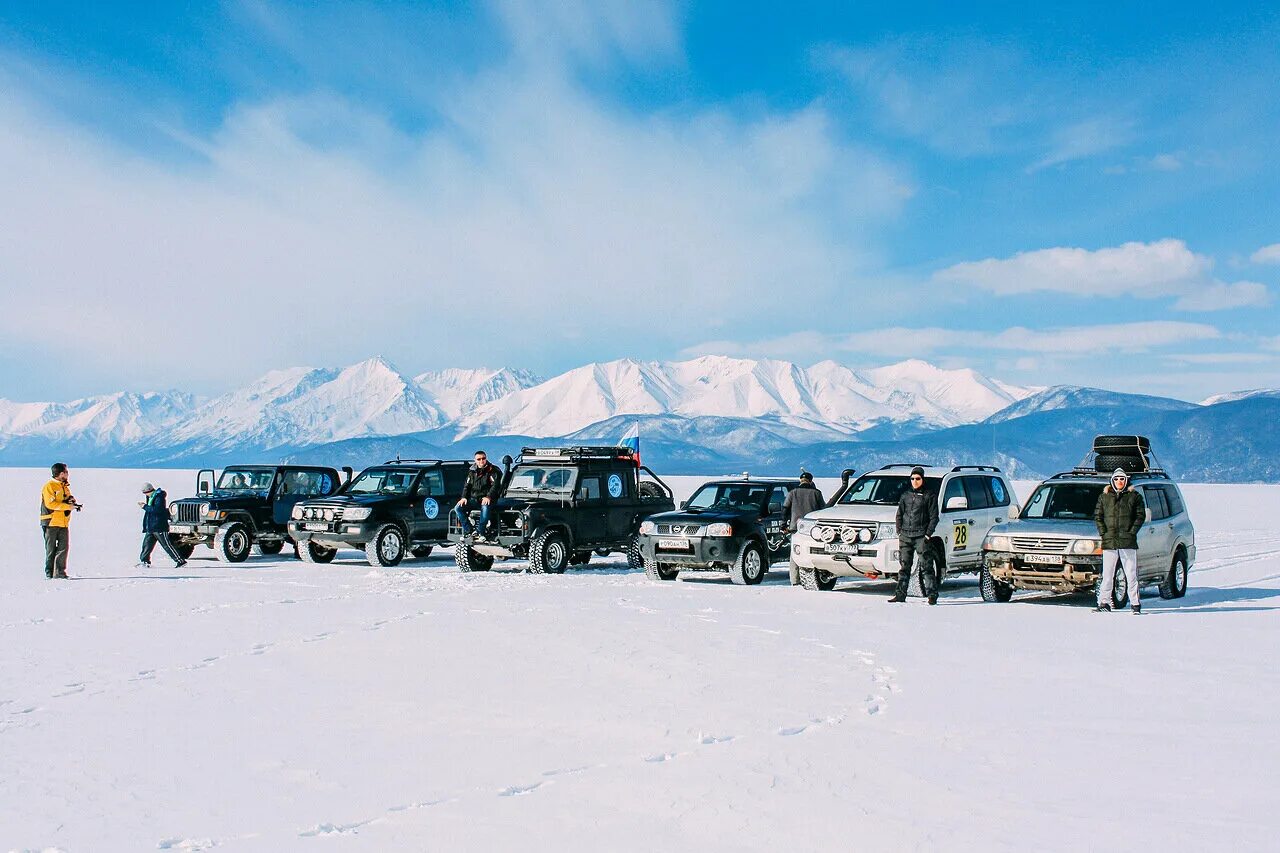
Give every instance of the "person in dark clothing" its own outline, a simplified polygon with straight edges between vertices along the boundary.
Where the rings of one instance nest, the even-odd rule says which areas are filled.
[[[464,535],[469,536],[473,533],[469,516],[471,509],[478,507],[480,511],[478,530],[482,536],[488,536],[489,517],[492,505],[499,498],[503,483],[502,473],[497,467],[490,464],[484,451],[476,451],[474,458],[474,464],[469,470],[462,496],[453,511],[459,519]]]
[[[913,564],[918,556],[921,585],[930,605],[937,605],[937,577],[932,565],[933,555],[930,542],[939,521],[939,515],[937,495],[925,488],[924,468],[918,466],[912,469],[910,476],[910,488],[904,491],[899,502],[896,518],[896,528],[898,533],[900,568],[895,595],[889,601],[893,603],[905,602]]]
[[[174,561],[176,567],[181,567],[187,562],[177,551],[169,537],[169,518],[166,495],[163,489],[158,489],[150,483],[144,483],[142,491],[145,498],[137,503],[143,512],[142,524],[143,532],[142,544],[138,566],[149,569],[151,556],[156,544],[160,544],[165,553]]]
[[[1146,507],[1141,493],[1130,485],[1129,476],[1121,467],[1113,472],[1111,482],[1099,496],[1095,509],[1095,521],[1101,540],[1103,555],[1103,576],[1099,585],[1096,612],[1110,612],[1117,566],[1119,561],[1125,574],[1132,613],[1141,614],[1138,568],[1138,534],[1146,519]]]
[[[800,520],[806,515],[824,507],[825,503],[821,492],[814,484],[812,475],[808,471],[801,473],[799,485],[789,492],[783,503],[783,516],[784,532],[794,533]],[[789,567],[792,586],[799,584],[798,566],[791,556]]]
[[[66,567],[69,550],[69,519],[73,511],[79,511],[81,507],[69,490],[69,469],[65,463],[58,462],[51,465],[51,480],[42,488],[40,508],[40,519],[45,548],[45,574],[48,579],[67,579]]]

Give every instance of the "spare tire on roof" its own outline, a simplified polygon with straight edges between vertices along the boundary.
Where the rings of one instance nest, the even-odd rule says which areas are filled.
[[[1097,455],[1095,462],[1095,469],[1102,473],[1109,473],[1119,468],[1131,473],[1136,473],[1148,471],[1150,466],[1146,457],[1139,455],[1121,455],[1114,452],[1110,453]]]
[[[1093,450],[1097,453],[1116,453],[1137,455],[1150,453],[1150,441],[1148,437],[1137,435],[1100,435],[1095,437],[1093,444]]]

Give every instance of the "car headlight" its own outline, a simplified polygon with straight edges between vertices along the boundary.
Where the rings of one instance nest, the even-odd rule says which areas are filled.
[[[296,504],[293,508],[291,514],[291,518],[295,520],[299,520],[303,518],[303,508],[302,504]]]
[[[877,539],[891,539],[896,538],[896,523],[880,523],[877,525],[876,536]]]
[[[840,530],[840,539],[845,544],[854,544],[857,540],[858,533],[857,529],[851,527],[847,527]]]
[[[343,519],[349,521],[362,521],[368,519],[372,513],[372,507],[351,507],[346,510],[343,515]]]
[[[202,516],[210,516],[212,513],[211,509],[211,504],[207,503],[202,503],[199,508],[199,514]]]
[[[732,526],[730,523],[716,523],[708,525],[705,529],[705,535],[711,537],[728,537],[733,535]]]
[[[797,533],[810,535],[815,525],[815,521],[803,519],[797,523]]]
[[[178,512],[178,504],[170,504],[168,508],[168,512],[171,518],[177,518]]]
[[[1012,551],[1010,539],[1008,536],[1000,535],[989,535],[984,539],[983,546],[983,550],[998,551]]]
[[[1075,554],[1097,554],[1101,553],[1101,542],[1097,539],[1077,539],[1073,541],[1070,549],[1070,553]]]
[[[872,541],[876,533],[870,528],[862,528],[858,533],[857,540],[862,543],[868,543]]]
[[[514,519],[513,523],[515,528],[519,529],[523,529],[525,525],[525,520],[523,514],[517,514]],[[641,532],[644,533],[644,524],[652,524],[649,522],[644,522],[641,526]]]
[[[653,535],[656,531],[656,523],[647,520],[642,522],[639,529],[639,533],[642,535]]]

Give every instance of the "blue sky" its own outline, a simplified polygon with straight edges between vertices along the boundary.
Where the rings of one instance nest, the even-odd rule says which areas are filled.
[[[1280,134],[1280,13],[1264,4],[1074,5],[1049,19],[1038,7],[948,4],[565,2],[397,3],[47,3],[0,5],[0,275],[9,309],[0,316],[0,397],[56,400],[121,388],[229,389],[277,366],[342,364],[383,353],[404,370],[507,364],[551,373],[594,360],[722,354],[873,365],[915,356],[1025,384],[1081,383],[1190,398],[1246,387],[1280,387],[1280,167],[1273,153]]]

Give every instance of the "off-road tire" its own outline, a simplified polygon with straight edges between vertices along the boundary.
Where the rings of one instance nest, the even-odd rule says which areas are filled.
[[[980,571],[980,587],[983,600],[989,603],[1005,603],[1011,600],[1014,590],[1011,585],[997,579],[991,574],[989,569],[984,566]]]
[[[189,559],[194,552],[196,546],[192,543],[188,543],[172,542],[172,543],[177,554],[184,560]]]
[[[464,573],[489,571],[495,559],[491,556],[483,555],[473,549],[464,541],[458,541],[454,547],[455,562],[460,572]]]
[[[1100,435],[1095,438],[1093,444],[1093,451],[1100,454],[1129,455],[1146,454],[1150,452],[1150,441],[1148,437],[1135,435]],[[1117,448],[1124,448],[1118,451]]]
[[[569,563],[570,553],[567,539],[564,534],[556,530],[550,530],[540,534],[532,541],[529,551],[529,572],[540,574],[563,574]]]
[[[1118,468],[1130,473],[1141,473],[1151,468],[1146,457],[1135,454],[1123,455],[1112,452],[1107,454],[1099,454],[1095,461],[1095,469],[1100,472],[1108,474]]]
[[[645,559],[644,564],[645,573],[650,580],[663,582],[676,580],[680,571],[667,564],[660,563],[655,560]]]
[[[575,551],[570,561],[570,565],[580,566],[589,564],[593,553],[592,551]]]
[[[1185,557],[1180,550],[1174,557],[1169,572],[1159,583],[1159,594],[1162,599],[1174,599],[1184,597],[1188,584],[1188,571]]]
[[[214,546],[216,554],[221,561],[232,563],[243,563],[248,557],[253,545],[253,539],[252,532],[244,522],[233,521],[222,524],[215,533]]]
[[[640,570],[645,568],[645,562],[638,535],[634,535],[627,544],[626,553],[629,567],[634,570]]]
[[[254,546],[258,554],[265,556],[274,556],[280,554],[284,547],[284,540],[272,541],[267,542],[259,541]]]
[[[835,575],[818,569],[798,567],[798,575],[800,584],[804,589],[812,591],[831,591],[835,587],[837,579]]]
[[[327,564],[332,562],[336,556],[337,548],[327,548],[310,541],[297,544],[297,552],[300,559],[304,562],[314,564]]]
[[[427,560],[433,551],[433,546],[428,545],[414,547],[411,552],[414,558],[420,560]]]
[[[756,585],[762,582],[768,570],[767,559],[761,546],[756,541],[750,541],[744,545],[737,559],[730,565],[729,574],[732,583],[740,585]]]
[[[667,496],[659,484],[650,480],[640,480],[638,487],[638,493],[641,498],[661,498]]]
[[[365,545],[366,558],[369,564],[374,567],[387,568],[396,566],[403,560],[406,552],[404,533],[396,524],[384,524]]]

